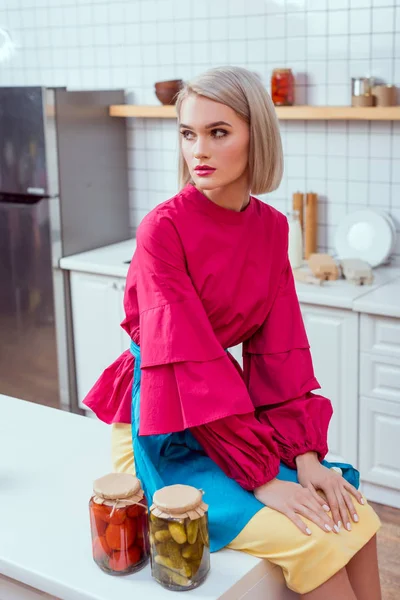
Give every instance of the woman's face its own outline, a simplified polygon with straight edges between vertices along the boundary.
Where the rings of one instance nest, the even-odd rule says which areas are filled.
[[[180,128],[182,153],[187,164],[192,180],[200,190],[211,190],[237,182],[247,181],[248,175],[249,131],[249,125],[238,116],[234,110],[223,104],[195,94],[191,94],[182,102],[180,114]],[[211,167],[208,170],[200,167]]]

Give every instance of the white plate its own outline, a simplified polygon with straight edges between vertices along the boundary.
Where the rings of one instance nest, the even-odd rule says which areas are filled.
[[[369,263],[371,267],[375,267],[387,261],[392,251],[394,243],[394,234],[391,222],[382,212],[370,210],[360,210],[348,214],[338,225],[335,236],[335,247],[339,258],[358,258],[364,260]]]
[[[383,216],[385,217],[391,227],[393,235],[393,241],[391,250],[391,254],[394,250],[396,245],[397,232],[395,223],[393,219],[389,214],[382,211]]]

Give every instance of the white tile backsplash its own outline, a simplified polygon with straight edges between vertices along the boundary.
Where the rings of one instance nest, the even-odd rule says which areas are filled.
[[[350,34],[360,34],[362,33],[367,34],[371,33],[372,20],[371,13],[371,8],[364,8],[359,10],[355,9],[350,11]]]
[[[155,81],[178,78],[187,79],[212,66],[227,64],[243,65],[259,73],[268,89],[272,68],[290,66],[296,77],[296,102],[314,105],[348,105],[350,101],[350,77],[370,75],[400,86],[400,6],[393,0],[204,0],[57,0],[50,2],[31,0],[3,0],[0,7],[0,27],[8,28],[19,46],[17,53],[0,71],[0,85],[61,85],[72,89],[125,88],[132,102],[139,104],[157,104],[153,86]],[[396,215],[400,227],[400,123],[382,122],[297,121],[281,123],[286,162],[283,180],[278,190],[261,198],[284,212],[290,209],[292,192],[297,191],[316,191],[320,197],[319,234],[320,249],[332,251],[335,227],[347,212],[365,207],[379,207]],[[158,203],[173,195],[177,189],[178,137],[174,120],[127,119],[131,224],[133,233],[146,213]],[[396,249],[400,260],[400,242]]]

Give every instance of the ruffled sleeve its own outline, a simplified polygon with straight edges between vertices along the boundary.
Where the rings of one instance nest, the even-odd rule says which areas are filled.
[[[108,424],[115,423],[131,423],[132,388],[134,368],[134,359],[129,349],[122,354],[108,367],[104,371],[89,392],[83,401],[83,404],[93,411],[99,419]]]
[[[309,345],[295,288],[293,275],[287,255],[287,248],[278,290],[270,312],[264,323],[250,339],[245,342],[243,351],[244,377],[257,412],[260,422],[270,425],[274,431],[274,438],[279,448],[282,461],[294,469],[296,456],[309,451],[316,451],[321,461],[327,453],[327,432],[332,413],[331,401],[322,396],[310,392],[321,387],[314,374]]]
[[[202,303],[194,287],[186,268],[184,251],[178,234],[171,220],[161,215],[150,215],[142,221],[137,233],[136,263],[137,267],[137,291],[140,325],[141,366],[142,373],[141,388],[140,435],[148,435],[170,433],[211,422],[230,415],[251,413],[254,409],[244,382],[215,335]]]
[[[260,423],[255,417],[254,413],[242,415],[234,415],[191,429],[192,434],[200,443],[207,454],[225,473],[229,477],[233,479],[243,488],[249,491],[253,491],[276,477],[279,471],[280,463],[279,451],[273,437],[273,428],[266,423]]]

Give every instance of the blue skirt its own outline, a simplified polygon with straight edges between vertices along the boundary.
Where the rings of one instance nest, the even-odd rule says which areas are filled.
[[[139,346],[131,341],[131,351],[135,359],[133,388],[132,389],[132,439],[136,473],[142,484],[149,506],[151,505],[154,492],[162,487],[179,483],[193,486],[204,491],[204,500],[209,506],[208,514],[211,552],[217,551],[231,543],[256,513],[264,507],[251,492],[244,490],[237,482],[230,478],[208,457],[199,443],[188,430],[176,433],[146,436],[139,435],[141,363]],[[322,462],[329,468],[335,466],[340,467],[346,480],[358,489],[359,483],[359,473],[350,464]],[[298,482],[297,471],[281,463],[277,478],[287,481]]]

